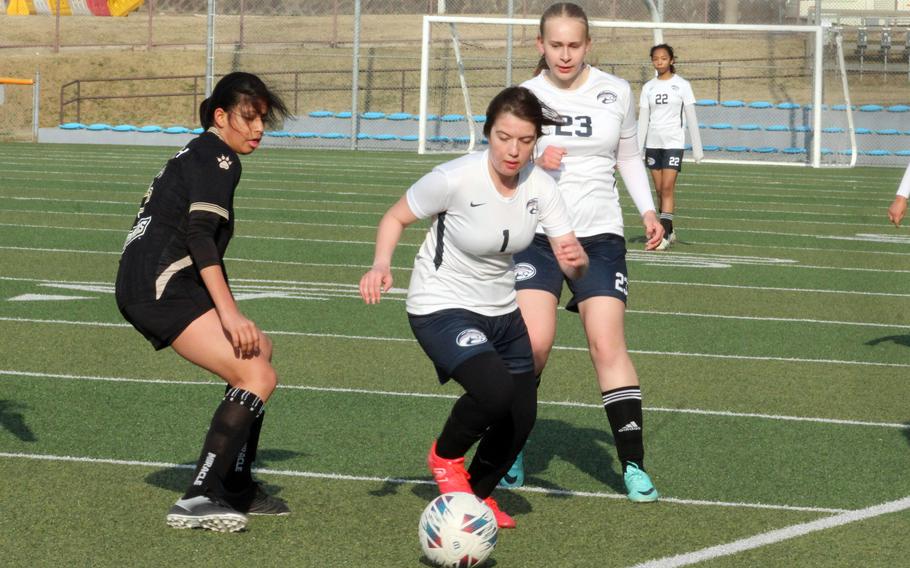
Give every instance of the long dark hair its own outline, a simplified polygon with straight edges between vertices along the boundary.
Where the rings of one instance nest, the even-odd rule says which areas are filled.
[[[215,86],[210,97],[204,100],[200,105],[199,112],[200,122],[203,128],[207,129],[214,125],[214,113],[219,107],[225,111],[230,111],[236,107],[249,104],[258,109],[265,107],[263,118],[264,124],[275,125],[280,117],[282,119],[288,116],[289,112],[283,100],[275,93],[271,91],[259,77],[253,74],[244,72],[233,72],[221,78]]]
[[[563,124],[560,115],[538,99],[535,94],[525,87],[513,86],[504,89],[493,98],[487,108],[483,131],[485,136],[489,139],[493,124],[500,115],[510,113],[518,118],[529,122],[535,125],[536,135],[539,139],[543,134],[543,126],[554,126]]]
[[[666,50],[670,59],[671,63],[669,69],[671,73],[675,74],[675,65],[672,63],[675,58],[674,52],[672,47],[666,43],[662,43],[651,47],[649,54],[649,58],[653,58],[654,54],[658,49],[662,49]]]
[[[539,32],[539,37],[544,39],[545,25],[548,20],[555,17],[563,17],[579,19],[584,23],[586,39],[590,40],[590,35],[588,19],[584,10],[576,4],[568,2],[559,2],[551,5],[545,10],[540,19]],[[542,55],[534,72],[534,76],[538,75],[543,71],[549,69],[544,55]]]

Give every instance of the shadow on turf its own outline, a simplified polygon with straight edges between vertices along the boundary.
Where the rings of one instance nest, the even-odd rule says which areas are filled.
[[[153,472],[146,476],[145,480],[150,485],[182,494],[190,484],[194,467],[196,462],[181,464],[185,467],[170,467]],[[254,469],[258,467],[266,467],[274,462],[284,461],[301,456],[301,453],[287,450],[258,450]],[[263,486],[270,495],[277,495],[282,489],[278,486],[262,483]]]
[[[891,335],[889,336],[885,336],[870,340],[865,343],[866,345],[873,346],[888,342],[892,342],[900,346],[910,347],[910,335]]]
[[[0,400],[0,425],[4,429],[10,432],[22,441],[33,442],[37,440],[34,434],[27,425],[21,411],[27,409],[24,404],[8,400]]]

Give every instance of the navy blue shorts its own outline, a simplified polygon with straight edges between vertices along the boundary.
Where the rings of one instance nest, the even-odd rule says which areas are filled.
[[[534,289],[550,292],[559,299],[565,281],[573,295],[565,309],[578,313],[578,304],[591,297],[606,296],[618,298],[626,304],[628,293],[628,274],[625,258],[626,252],[625,239],[621,236],[609,233],[578,238],[589,258],[589,266],[587,272],[581,279],[573,281],[565,277],[559,267],[548,239],[545,235],[538,234],[527,249],[513,256],[516,266],[516,290]]]
[[[684,149],[645,148],[645,156],[647,168],[654,170],[669,169],[676,170],[677,172],[681,171]]]
[[[445,383],[460,364],[481,353],[491,351],[499,354],[510,373],[517,374],[534,371],[533,355],[526,326],[519,310],[500,316],[486,316],[463,309],[447,309],[425,315],[408,315],[409,322],[417,341],[435,365],[440,383]]]

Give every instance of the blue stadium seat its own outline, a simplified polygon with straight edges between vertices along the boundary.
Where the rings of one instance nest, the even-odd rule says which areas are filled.
[[[107,124],[101,123],[95,123],[86,127],[86,130],[93,131],[102,131],[111,130],[112,126]]]
[[[778,124],[779,125],[770,125],[765,128],[766,131],[779,132],[786,132],[790,131],[790,127],[786,125],[782,125]]]
[[[445,122],[456,122],[465,120],[464,115],[458,114],[448,114],[441,116],[439,120]]]
[[[777,109],[790,110],[800,109],[801,107],[799,104],[791,102],[782,102],[777,105]]]
[[[738,153],[747,152],[751,149],[745,146],[728,146],[724,148],[726,152],[731,152]]]
[[[733,128],[731,124],[727,123],[715,123],[708,126],[712,129],[719,130],[729,130]]]
[[[738,100],[730,100],[726,101],[721,101],[721,106],[729,108],[740,108],[745,106],[745,102]]]
[[[906,112],[910,111],[910,106],[901,104],[894,105],[887,107],[887,112]]]
[[[362,113],[361,117],[367,120],[375,120],[379,119],[386,118],[386,114],[383,112],[372,111],[370,112],[366,112]]]
[[[719,102],[713,99],[698,99],[695,104],[698,106],[717,106]]]
[[[712,151],[718,151],[722,148],[721,147],[716,145],[703,145],[703,149],[705,152]]]
[[[894,155],[899,156],[905,157],[910,156],[910,149],[906,150],[899,150],[894,152]]]
[[[831,106],[831,109],[837,111],[844,111],[847,109],[847,105],[843,104],[837,104]],[[855,109],[855,105],[850,108]]]
[[[400,136],[400,140],[408,142],[418,141],[418,136],[416,135],[402,135],[404,136]]]
[[[778,151],[777,147],[768,146],[753,148],[751,152],[764,154],[773,153],[777,153]]]
[[[382,141],[387,141],[398,140],[399,138],[398,136],[391,134],[378,134],[373,136],[374,139]]]
[[[860,112],[878,112],[884,110],[884,106],[873,104],[867,104],[859,107]]]
[[[820,154],[823,155],[830,155],[834,154],[834,151],[828,148],[824,147],[820,148]]]
[[[111,131],[122,132],[127,132],[136,131],[137,127],[133,125],[127,124],[120,124],[112,127]]]
[[[862,127],[857,127],[859,128],[855,128],[855,133],[859,135],[866,135],[874,133],[871,129]]]
[[[453,141],[457,143],[469,143],[470,141],[470,137],[468,136],[455,136],[457,137],[453,137]]]
[[[900,134],[900,131],[896,129],[891,128],[887,129],[881,129],[873,131],[877,134],[889,136],[893,135],[897,135]]]
[[[746,131],[756,131],[761,129],[761,127],[757,124],[744,124],[737,126],[738,131],[739,130]]]
[[[319,111],[312,111],[307,115],[314,118],[324,118],[333,117],[334,113],[330,111],[321,110]]]
[[[181,126],[172,126],[162,130],[163,133],[170,134],[185,134],[189,133],[189,129],[185,127]]]
[[[357,134],[356,138],[359,140],[368,140],[373,138],[371,135],[366,133],[361,132]]]
[[[486,119],[486,116],[482,114],[477,114],[479,115],[473,115],[473,118],[475,122],[480,123],[485,123]]]
[[[335,118],[344,119],[348,119],[352,117],[352,112],[348,111],[340,111],[342,112],[335,113],[334,116]]]
[[[871,150],[862,150],[859,152],[861,155],[874,156],[888,156],[892,155],[892,152],[887,150],[881,149],[875,149]]]
[[[840,127],[826,127],[822,129],[823,134],[824,133],[841,133],[845,132],[845,129]]]
[[[145,133],[153,133],[160,132],[163,130],[161,126],[155,125],[146,125],[137,129],[138,132]]]
[[[748,104],[748,108],[760,109],[764,109],[773,108],[774,105],[772,103],[765,101],[755,101]]]
[[[319,134],[314,132],[297,132],[292,134],[293,137],[298,138],[306,139],[311,138],[315,138],[319,136]]]
[[[201,127],[197,127],[190,131],[191,134],[198,135],[202,134],[202,133],[206,130]]]
[[[852,155],[852,150],[850,149],[844,149],[837,152],[840,155],[848,156]]]
[[[785,154],[802,154],[807,153],[806,148],[800,147],[788,147],[781,150]]]
[[[325,133],[319,134],[319,137],[326,139],[343,139],[351,137],[347,134],[333,132]]]
[[[811,127],[807,125],[797,125],[792,128],[793,131],[802,133],[811,132]]]
[[[449,136],[435,135],[437,136],[432,136],[428,138],[428,141],[432,142],[443,143],[448,143],[452,142],[452,138],[448,137]]]
[[[387,119],[395,121],[408,120],[412,119],[414,117],[410,113],[400,112],[390,114],[386,116]]]
[[[76,122],[72,122],[68,123],[60,124],[59,128],[66,130],[76,130],[85,129],[86,125]]]

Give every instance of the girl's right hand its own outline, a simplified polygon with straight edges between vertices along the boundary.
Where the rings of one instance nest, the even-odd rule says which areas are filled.
[[[259,354],[261,332],[254,322],[248,319],[237,310],[231,313],[223,315],[219,314],[222,326],[226,334],[230,339],[236,354],[243,358],[250,358]]]
[[[567,150],[562,147],[551,145],[546,147],[542,155],[537,159],[535,163],[542,168],[549,170],[556,170],[560,168],[562,158],[567,154]]]
[[[392,288],[393,280],[389,266],[374,266],[362,276],[360,283],[360,292],[363,299],[366,304],[374,304],[379,303],[382,293],[389,291]]]

